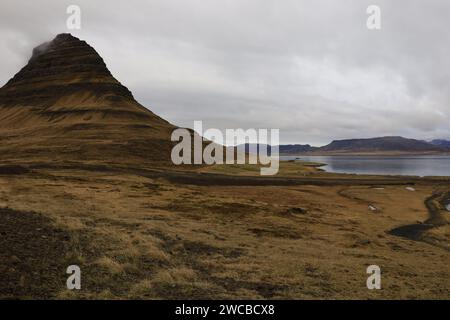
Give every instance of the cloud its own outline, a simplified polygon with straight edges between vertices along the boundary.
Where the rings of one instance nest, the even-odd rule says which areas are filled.
[[[450,4],[447,0],[420,0],[376,1],[381,8],[382,30],[372,32],[366,28],[366,8],[374,1],[358,0],[337,1],[333,0],[239,1],[162,0],[142,1],[45,1],[3,0],[0,6],[0,36],[3,40],[0,45],[0,82],[4,83],[25,64],[31,53],[32,48],[66,30],[66,7],[70,4],[80,5],[82,12],[82,29],[72,33],[93,45],[105,60],[112,73],[131,90],[141,103],[177,125],[192,127],[194,120],[204,120],[207,126],[218,128],[280,128],[281,142],[322,144],[341,138],[401,135],[422,139],[435,138],[449,138],[450,94],[448,87],[450,79],[450,40],[448,15]]]

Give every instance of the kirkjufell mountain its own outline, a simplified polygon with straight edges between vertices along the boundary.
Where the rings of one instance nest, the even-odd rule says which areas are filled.
[[[75,161],[112,162],[169,163],[171,149],[170,134],[176,127],[156,115],[136,101],[130,91],[111,75],[103,60],[95,50],[85,42],[69,34],[59,34],[52,41],[42,44],[34,49],[28,64],[0,89],[0,160],[25,162],[36,161]]]

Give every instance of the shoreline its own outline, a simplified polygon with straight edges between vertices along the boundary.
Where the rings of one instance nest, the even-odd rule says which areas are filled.
[[[319,168],[318,170],[333,174],[357,175],[370,176],[398,176],[402,177],[439,178],[450,178],[450,175],[431,174],[427,174],[426,170],[422,170],[424,174],[417,173],[407,174],[392,172],[393,173],[383,172],[383,167],[370,168],[376,171],[380,171],[379,173],[375,172],[364,172],[364,170],[357,170],[352,171],[351,169],[346,170],[342,168],[339,170],[339,164],[337,164],[338,167],[333,170],[326,168],[320,169],[323,167],[329,167],[334,165],[332,163],[318,162],[314,161],[313,157],[339,157],[337,156],[291,156],[297,158],[293,159],[286,159],[280,158],[280,162],[293,162],[302,163],[302,166]],[[358,165],[358,160],[374,160],[374,158],[381,161],[386,160],[391,160],[396,159],[400,160],[404,159],[409,160],[417,159],[420,160],[447,159],[447,156],[439,157],[430,157],[408,156],[398,156],[394,157],[386,156],[364,156],[350,156],[350,162],[356,160],[356,165]],[[416,171],[414,167],[413,167],[408,170]],[[316,159],[319,160],[325,161],[328,159]],[[406,163],[404,168],[402,168],[403,170],[407,168]],[[436,170],[440,173],[444,170]],[[290,156],[280,156],[283,157],[292,157]],[[345,158],[340,158],[341,160]]]

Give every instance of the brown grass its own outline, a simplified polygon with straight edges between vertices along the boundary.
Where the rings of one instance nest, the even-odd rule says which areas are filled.
[[[152,178],[137,174],[64,168],[40,168],[19,176],[9,175],[0,176],[0,206],[20,211],[38,212],[52,221],[53,225],[67,233],[70,239],[66,257],[59,263],[61,287],[52,293],[52,298],[147,299],[242,298],[251,299],[274,298],[302,299],[371,298],[391,298],[408,299],[417,298],[450,299],[450,273],[447,267],[450,262],[448,251],[439,246],[390,235],[386,232],[398,226],[425,221],[429,214],[423,202],[437,189],[448,188],[440,182],[417,182],[414,193],[405,189],[406,185],[379,185],[375,179],[373,187],[357,185],[215,186],[200,186],[170,183],[163,176]],[[82,291],[70,292],[65,289],[65,269],[69,260],[78,263],[82,270]],[[336,177],[297,163],[282,163],[281,176]],[[365,287],[367,265],[378,264],[382,270],[382,290],[370,291]],[[239,175],[256,175],[253,168],[200,168],[202,172],[218,172]],[[438,243],[449,242],[448,225],[429,231]],[[374,205],[379,210],[371,211],[367,205]]]

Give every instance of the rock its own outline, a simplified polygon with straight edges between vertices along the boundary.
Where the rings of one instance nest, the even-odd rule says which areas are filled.
[[[409,191],[416,191],[415,188],[411,187],[406,187],[405,189]]]

